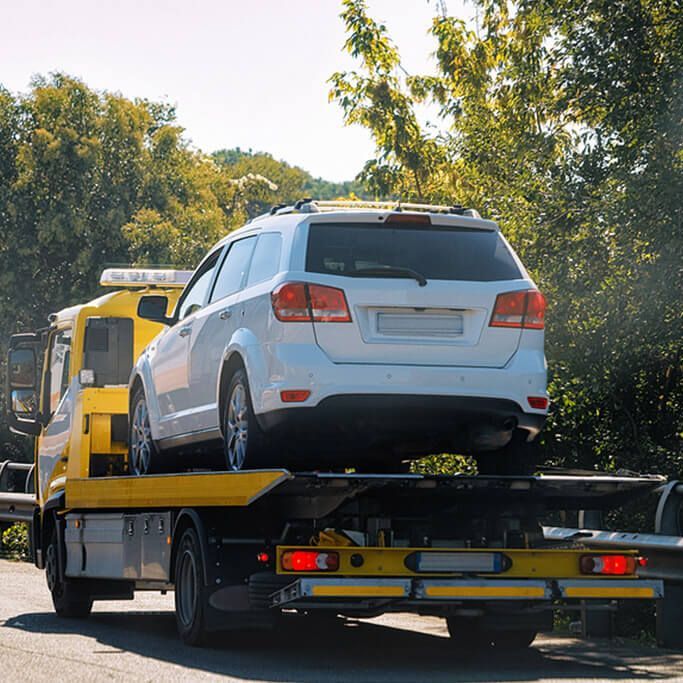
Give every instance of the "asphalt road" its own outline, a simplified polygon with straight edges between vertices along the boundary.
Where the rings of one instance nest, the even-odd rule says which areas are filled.
[[[442,620],[401,614],[364,621],[349,621],[323,625],[295,616],[279,632],[255,634],[247,638],[223,633],[208,649],[185,648],[176,638],[171,595],[141,593],[133,602],[97,602],[91,618],[81,621],[58,619],[53,613],[43,574],[28,564],[0,560],[0,681],[30,681],[199,680],[324,682],[345,681],[356,683],[371,681],[398,683],[406,681],[512,681],[683,680],[683,654],[607,642],[585,642],[573,639],[541,637],[530,651],[515,655],[464,656],[453,649]]]

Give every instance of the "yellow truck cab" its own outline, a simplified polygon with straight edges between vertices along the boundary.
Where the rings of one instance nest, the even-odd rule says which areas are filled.
[[[64,507],[56,502],[63,494],[67,478],[94,477],[127,473],[128,381],[135,359],[163,326],[137,316],[139,298],[150,293],[165,294],[172,309],[191,273],[184,271],[148,269],[106,269],[102,275],[99,285],[115,289],[91,301],[64,309],[49,316],[49,326],[37,332],[14,335],[11,339],[8,370],[10,413],[10,426],[13,431],[35,436],[35,485],[38,508],[41,512],[52,507]]]

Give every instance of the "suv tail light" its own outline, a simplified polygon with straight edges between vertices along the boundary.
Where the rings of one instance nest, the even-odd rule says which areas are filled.
[[[274,290],[271,295],[273,310],[277,319],[283,322],[352,322],[344,291],[337,288],[322,285],[303,283],[283,283]]]
[[[496,299],[494,310],[489,325],[493,327],[501,327],[535,329],[543,329],[546,305],[545,297],[538,290],[526,290],[499,294]]]

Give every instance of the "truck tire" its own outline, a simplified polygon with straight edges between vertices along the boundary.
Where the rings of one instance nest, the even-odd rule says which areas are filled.
[[[246,372],[243,368],[238,368],[234,373],[229,384],[223,414],[222,430],[224,443],[224,456],[226,469],[230,471],[238,471],[257,468],[265,465],[266,441],[264,433],[261,429],[255,417],[252,404]]]
[[[149,421],[149,411],[143,386],[138,386],[133,395],[131,403],[132,408],[129,421],[129,450],[128,461],[130,474],[140,476],[154,472],[159,459],[157,449],[152,439]]]
[[[535,629],[526,628],[511,630],[497,630],[482,628],[476,619],[452,617],[446,617],[448,630],[458,649],[464,652],[469,651],[477,651],[495,648],[501,650],[519,650],[528,648],[536,637],[537,633]]]
[[[204,571],[204,561],[198,536],[194,527],[189,527],[182,534],[176,554],[175,567],[175,611],[177,627],[180,637],[185,644],[192,646],[201,646],[206,640],[208,632],[206,626],[206,615],[208,604],[206,588],[203,581]]]
[[[88,589],[87,580],[72,580],[65,578],[60,578],[58,545],[58,538],[56,528],[52,534],[46,553],[45,569],[47,584],[50,591],[55,611],[58,616],[68,618],[85,618],[90,614],[93,602]]]

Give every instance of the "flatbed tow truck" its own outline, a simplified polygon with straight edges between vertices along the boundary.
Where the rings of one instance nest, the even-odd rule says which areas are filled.
[[[153,287],[163,287],[173,300],[183,279],[172,271],[107,271],[102,283],[123,285],[124,289],[53,315],[48,329],[11,338],[8,362],[9,417],[14,430],[35,436],[35,503],[31,517],[32,556],[37,567],[44,569],[57,614],[67,617],[87,617],[95,599],[131,599],[138,590],[174,590],[178,634],[186,644],[199,645],[210,632],[227,629],[278,628],[283,613],[292,610],[308,615],[375,616],[392,610],[444,617],[457,647],[528,647],[539,630],[551,629],[554,609],[604,609],[605,600],[662,598],[663,582],[638,574],[647,561],[636,549],[591,549],[575,539],[545,539],[540,521],[570,511],[614,509],[662,485],[661,476],[578,475],[555,473],[536,476],[492,476],[294,472],[276,469],[237,472],[193,471],[135,477],[127,474],[126,419],[128,411],[127,376],[134,358],[159,328],[137,317],[137,301]]]

